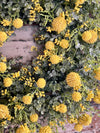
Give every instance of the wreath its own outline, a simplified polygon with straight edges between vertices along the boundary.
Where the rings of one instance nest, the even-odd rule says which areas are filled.
[[[58,132],[57,127],[59,126],[64,129],[64,125],[67,121],[72,124],[75,124],[74,129],[79,132],[83,130],[83,126],[88,126],[92,121],[92,114],[93,108],[90,103],[94,102],[100,105],[100,86],[99,82],[100,78],[100,2],[97,0],[96,1],[92,0],[40,0],[3,0],[0,4],[0,46],[2,47],[4,42],[12,35],[13,35],[15,30],[20,28],[25,24],[29,24],[36,23],[38,26],[38,32],[35,34],[34,39],[37,43],[44,46],[43,54],[39,55],[33,60],[31,65],[21,67],[18,71],[14,68],[15,60],[7,61],[5,57],[1,56],[0,59],[0,122],[0,129],[2,133],[3,133],[5,128],[11,126],[8,131],[11,132],[16,131],[16,133],[32,133],[36,132],[43,133],[49,133]],[[33,45],[32,50],[37,49]],[[46,125],[42,126],[45,121],[46,121]]]

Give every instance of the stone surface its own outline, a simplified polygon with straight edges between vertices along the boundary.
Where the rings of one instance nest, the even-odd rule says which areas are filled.
[[[33,46],[37,46],[40,50],[41,46],[42,45],[36,45],[36,44],[33,39],[33,34],[35,34],[37,30],[37,26],[26,26],[22,27],[20,30],[16,30],[14,35],[13,35],[8,39],[6,43],[4,43],[3,47],[0,47],[0,53],[1,53],[8,58],[16,58],[20,56],[20,57],[24,57],[20,60],[18,61],[24,63],[29,63],[34,56],[35,58],[37,54],[35,53],[38,53],[34,50],[35,51],[31,52],[31,47]]]
[[[25,63],[26,63],[26,64],[30,62],[33,57],[36,57],[36,51],[32,52],[31,51],[31,46],[34,46],[32,45],[39,47],[40,50],[41,48],[41,46],[38,46],[33,40],[33,34],[35,34],[37,30],[37,27],[35,26],[26,26],[20,29],[21,30],[16,30],[15,33],[15,35],[10,38],[3,46],[3,47],[0,48],[0,53],[1,53],[8,58],[15,58],[19,56],[21,56],[24,58],[20,60],[20,62]],[[96,115],[94,115],[92,123],[90,126],[84,127],[83,131],[80,133],[100,133],[100,117],[99,117]],[[77,133],[74,129],[74,125],[68,124],[66,124],[65,129],[65,131],[64,131],[60,128],[58,129],[59,133]],[[99,106],[95,105],[97,106],[94,106],[100,110],[100,104]]]

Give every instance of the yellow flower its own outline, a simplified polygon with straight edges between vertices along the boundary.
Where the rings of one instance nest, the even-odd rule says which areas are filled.
[[[5,32],[1,31],[0,32],[0,42],[5,42],[7,39],[7,34]]]
[[[87,72],[91,70],[92,69],[86,66],[84,66],[85,73],[86,72]]]
[[[98,96],[95,96],[93,100],[96,104],[100,104],[100,96],[96,95]]]
[[[38,120],[38,115],[37,114],[34,114],[30,115],[30,121],[33,122],[37,122]]]
[[[3,73],[6,71],[7,67],[5,63],[4,62],[0,62],[0,72]]]
[[[24,109],[24,106],[20,105],[16,105],[15,108],[18,108],[16,109],[20,110]]]
[[[3,82],[5,87],[10,87],[12,84],[12,79],[8,77],[3,79],[5,80]]]
[[[24,96],[23,96],[22,100],[24,104],[28,104],[27,105],[32,103],[32,97],[30,96],[26,95]]]
[[[15,32],[13,31],[7,31],[6,33],[10,36]]]
[[[79,132],[81,132],[83,128],[84,127],[80,124],[76,124],[74,127],[75,130]]]
[[[69,45],[68,40],[64,39],[63,38],[60,42],[60,46],[64,49],[68,48]]]
[[[97,80],[100,80],[100,67],[98,68],[93,72],[96,74],[95,77]]]
[[[4,25],[2,26],[9,26],[11,23],[11,21],[4,19],[2,19],[4,20],[0,23]]]
[[[81,93],[79,92],[74,91],[72,94],[72,98],[75,102],[79,102],[82,98]]]
[[[92,44],[96,42],[98,37],[97,34],[97,32],[93,30],[88,30],[90,31],[85,31],[82,35],[82,39],[86,42],[90,44]]]
[[[85,109],[86,109],[81,103],[80,106],[83,112]]]
[[[59,17],[54,18],[53,22],[52,23],[52,30],[56,31],[57,33],[58,31],[58,34],[64,30],[65,30],[66,26],[67,26],[66,21],[64,17],[59,16]]]
[[[89,126],[87,125],[91,124],[92,120],[92,117],[91,116],[87,114],[83,114],[83,115],[79,117],[79,124],[86,126]]]
[[[49,126],[45,126],[40,128],[39,133],[52,133],[52,131],[50,127]]]
[[[70,124],[77,123],[78,123],[78,120],[75,118],[72,118],[68,119],[68,121]]]
[[[94,97],[93,91],[89,91],[88,95],[86,99],[87,101],[91,101],[93,99],[91,98],[95,98]]]
[[[64,126],[65,125],[65,121],[59,121],[60,126]]]
[[[66,80],[67,84],[71,87],[77,87],[81,86],[81,79],[78,73],[72,72],[71,72],[67,75]]]
[[[2,104],[0,104],[0,119],[5,119],[9,117],[9,110],[7,106]]]
[[[78,6],[79,5],[84,3],[86,1],[84,0],[77,0],[75,4]]]
[[[61,58],[57,55],[52,55],[50,58],[50,62],[53,64],[58,64],[59,63]]]
[[[18,129],[17,127],[16,133],[31,133],[29,129],[25,123],[24,125],[21,125]]]
[[[55,49],[54,48],[54,43],[52,41],[48,41],[47,43],[46,41],[45,48],[49,50]]]
[[[4,121],[0,123],[2,124],[0,125],[4,126],[8,123],[5,121]]]
[[[67,111],[67,106],[63,104],[60,104],[59,107],[59,112],[62,113],[66,113]]]
[[[50,121],[49,124],[52,128],[52,126],[57,126],[56,121]]]
[[[19,18],[15,19],[13,22],[13,26],[16,28],[21,28],[23,25],[23,21]]]
[[[56,111],[59,111],[61,113],[66,113],[67,111],[67,106],[63,104],[58,104],[60,105],[56,105],[56,106],[52,108]]]
[[[51,27],[46,27],[48,33],[49,31],[51,34]]]
[[[44,88],[46,85],[46,80],[43,78],[39,78],[37,82],[36,83],[39,88]]]

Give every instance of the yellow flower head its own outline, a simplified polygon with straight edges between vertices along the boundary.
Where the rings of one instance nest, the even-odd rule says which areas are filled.
[[[7,67],[5,63],[4,62],[0,62],[0,72],[3,73],[6,71]]]
[[[95,77],[97,80],[100,80],[100,67],[98,68],[93,72],[96,74]]]
[[[91,124],[92,120],[92,117],[91,116],[87,114],[83,114],[83,115],[79,117],[79,124],[86,126],[89,126],[87,125]]]
[[[9,117],[9,110],[7,106],[2,104],[0,104],[0,119],[5,119]]]
[[[53,64],[58,64],[59,63],[61,58],[57,55],[52,55],[50,58],[50,62]]]
[[[80,124],[76,124],[74,127],[75,130],[79,132],[81,132],[83,128],[84,127]]]
[[[96,95],[98,96],[95,96],[93,100],[96,104],[100,104],[100,96]]]
[[[63,38],[60,42],[60,46],[64,49],[67,49],[69,45],[68,40],[64,39]]]
[[[46,41],[45,48],[49,50],[55,49],[54,48],[54,43],[52,41],[48,41],[47,43]]]
[[[25,123],[24,125],[21,125],[18,129],[17,127],[16,133],[31,133],[29,129]]]
[[[30,115],[30,121],[33,122],[37,122],[38,120],[38,115],[37,114],[34,114]]]
[[[60,105],[56,105],[56,106],[52,108],[56,111],[59,111],[61,113],[66,113],[67,111],[67,106],[63,104],[58,104]]]
[[[1,31],[0,32],[0,42],[5,42],[7,39],[7,34],[5,32]]]
[[[20,110],[24,109],[24,106],[20,105],[16,105],[15,108],[18,108],[16,109]]]
[[[23,96],[22,100],[24,104],[27,104],[28,105],[32,103],[32,96],[24,95],[26,96]]]
[[[53,22],[52,23],[52,30],[56,31],[57,33],[58,31],[58,34],[64,30],[65,30],[66,26],[67,26],[66,21],[64,17],[59,16],[59,17],[54,18]]]
[[[3,79],[5,80],[3,82],[5,87],[10,87],[12,84],[12,79],[8,77]]]
[[[66,80],[67,84],[71,87],[79,87],[81,84],[81,79],[78,73],[72,72],[71,72],[67,75]]]
[[[94,99],[94,95],[93,91],[89,91],[88,95],[86,99],[87,101],[91,101],[92,99],[93,97]]]
[[[13,26],[16,28],[21,28],[23,25],[23,21],[19,18],[15,19],[13,22]]]
[[[84,0],[77,0],[75,4],[78,6],[79,5],[84,3],[86,1]]]
[[[90,31],[85,31],[82,35],[82,39],[86,42],[87,42],[91,39],[92,35]]]
[[[97,34],[97,32],[93,30],[88,30],[90,31],[85,31],[82,35],[82,39],[86,42],[90,44],[92,44],[96,42],[98,37]]]
[[[70,118],[67,119],[70,124],[77,123],[78,123],[78,120],[75,118],[71,118],[69,119]]]
[[[5,19],[0,23],[4,25],[2,26],[9,26],[11,23],[11,21]]]
[[[39,88],[44,88],[46,85],[46,80],[43,78],[39,78],[37,82],[36,83]]]
[[[67,111],[67,106],[63,104],[60,104],[59,106],[59,110],[57,110],[61,113],[66,113]]]
[[[79,92],[74,91],[72,95],[72,99],[76,102],[79,102],[82,98],[81,93]]]
[[[50,127],[49,126],[45,126],[40,128],[39,133],[52,133],[52,131]]]

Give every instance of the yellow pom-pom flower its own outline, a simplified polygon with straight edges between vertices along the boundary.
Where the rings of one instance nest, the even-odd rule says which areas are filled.
[[[46,41],[45,48],[49,50],[53,50],[54,48],[54,43],[52,41],[48,41],[47,43]]]
[[[60,46],[64,49],[67,49],[69,45],[68,40],[64,39],[63,38],[60,42]]]
[[[52,108],[56,111],[59,111],[61,113],[66,113],[67,111],[67,106],[64,104],[60,104]]]
[[[16,133],[31,133],[29,129],[26,124],[22,125],[16,130]]]
[[[93,30],[88,30],[90,31],[85,31],[82,35],[82,39],[86,42],[90,44],[92,44],[96,42],[98,37],[97,34],[97,32]]]
[[[79,124],[86,126],[89,126],[87,125],[91,124],[92,120],[92,117],[91,116],[87,114],[83,114],[83,115],[79,117]]]
[[[12,84],[12,79],[8,77],[3,79],[5,80],[3,82],[5,87],[10,87]]]
[[[100,96],[96,95],[98,96],[95,96],[93,100],[96,104],[100,104]]]
[[[72,94],[72,98],[75,102],[79,102],[82,98],[81,93],[79,92],[74,91]]]
[[[95,76],[95,79],[100,80],[100,67],[98,68],[93,72],[96,74]]]
[[[30,121],[33,122],[37,122],[38,120],[38,115],[37,114],[34,114],[30,115]]]
[[[78,73],[72,72],[71,72],[67,75],[66,80],[67,84],[71,87],[77,87],[81,86],[81,79]]]
[[[18,29],[19,27],[20,29],[23,25],[23,23],[22,19],[18,18],[13,21],[13,26]]]
[[[46,85],[46,80],[43,78],[39,78],[37,82],[36,83],[39,88],[44,88]]]
[[[53,64],[58,64],[60,61],[60,57],[57,55],[52,55],[50,58],[50,62]]]
[[[85,31],[82,35],[82,39],[86,42],[87,42],[91,39],[92,35],[90,31]]]
[[[67,26],[65,18],[61,16],[54,18],[53,22],[52,23],[52,30],[56,31],[57,33],[58,31],[58,34],[64,30],[65,30],[66,26]]]
[[[96,42],[98,37],[97,32],[93,30],[90,30],[90,31],[92,35],[91,39],[87,42],[91,44],[92,44]]]
[[[7,34],[5,32],[1,31],[0,32],[0,42],[5,42],[7,39]]]
[[[7,67],[5,63],[4,62],[0,62],[0,72],[3,73],[6,71]]]
[[[45,126],[40,128],[39,133],[52,133],[52,131],[50,127],[49,126]]]
[[[67,108],[66,105],[62,104],[60,104],[59,107],[59,112],[62,113],[66,113],[67,112]]]
[[[9,114],[9,110],[7,106],[2,104],[0,104],[0,119],[5,119],[9,117],[10,115]]]
[[[26,96],[23,96],[22,100],[24,104],[27,104],[28,105],[32,103],[32,96],[24,95]]]
[[[79,132],[81,132],[83,128],[84,127],[80,124],[76,124],[74,127],[75,130]]]

